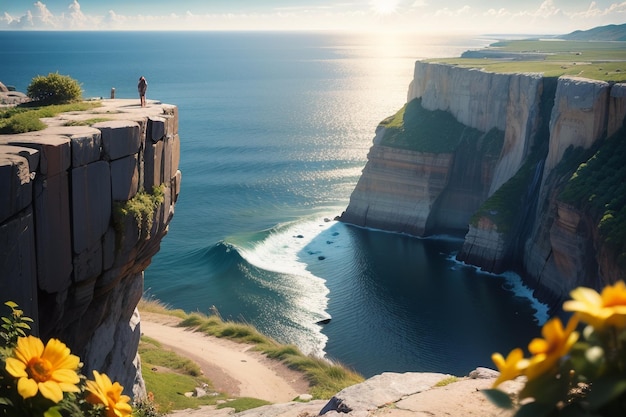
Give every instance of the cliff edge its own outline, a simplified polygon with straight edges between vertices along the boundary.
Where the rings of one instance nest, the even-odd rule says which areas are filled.
[[[124,386],[128,394],[145,395],[137,347],[140,336],[137,304],[143,293],[143,272],[159,249],[162,238],[166,235],[180,189],[181,174],[179,170],[180,148],[177,107],[152,101],[143,109],[136,100],[102,100],[102,106],[86,112],[65,113],[43,120],[48,127],[41,131],[0,136],[0,289],[3,299],[14,301],[35,321],[34,333],[46,339],[53,335],[63,341],[83,361],[85,374],[95,370],[105,373]]]
[[[626,84],[600,81],[568,76],[548,77],[533,73],[505,74],[418,61],[403,109],[379,125],[362,174],[340,219],[351,224],[420,236],[448,233],[466,237],[457,259],[491,272],[518,271],[536,291],[536,296],[552,305],[559,305],[573,287],[583,285],[596,288],[626,277],[626,233],[622,233],[626,190],[619,187],[626,181],[626,172],[618,162],[598,164],[591,161],[612,156],[623,162],[626,152],[621,144],[626,142]]]

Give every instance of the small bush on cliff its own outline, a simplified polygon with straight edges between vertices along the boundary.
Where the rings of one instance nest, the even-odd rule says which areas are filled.
[[[140,237],[149,238],[151,229],[153,224],[155,211],[158,206],[163,203],[165,186],[162,184],[159,186],[154,186],[151,193],[143,191],[138,192],[134,197],[129,200],[122,202],[117,202],[114,204],[113,217],[114,226],[117,234],[118,242],[123,238],[124,234],[125,220],[127,216],[132,216],[140,230]]]
[[[37,76],[32,79],[31,83],[27,88],[27,95],[34,101],[41,104],[60,104],[69,103],[81,100],[82,94],[81,86],[77,81],[70,77],[56,73],[51,73],[46,76]]]

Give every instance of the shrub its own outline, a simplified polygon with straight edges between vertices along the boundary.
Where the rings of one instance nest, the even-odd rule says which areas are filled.
[[[46,76],[35,76],[27,88],[27,94],[29,98],[40,103],[47,104],[57,104],[68,103],[81,100],[82,96],[82,92],[80,84],[75,80],[70,77],[56,73],[51,73]]]

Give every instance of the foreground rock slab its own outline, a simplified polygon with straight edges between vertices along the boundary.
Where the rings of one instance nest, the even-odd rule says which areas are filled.
[[[231,408],[217,410],[213,407],[205,407],[195,410],[181,410],[168,415],[168,417],[218,417],[222,416],[245,417],[315,417],[319,416],[332,417],[413,417],[456,416],[505,417],[513,415],[511,411],[498,408],[490,403],[480,390],[491,388],[497,374],[488,372],[472,372],[470,377],[455,379],[448,374],[434,373],[410,373],[384,373],[373,377],[359,384],[347,388],[339,392],[329,401],[316,400],[306,403],[293,402],[265,406],[237,413]],[[522,382],[508,381],[501,385],[500,389],[511,394],[518,392],[522,386]],[[446,385],[435,386],[442,381],[452,381]]]

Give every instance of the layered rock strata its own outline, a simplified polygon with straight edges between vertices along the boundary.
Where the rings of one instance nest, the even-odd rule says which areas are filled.
[[[385,127],[379,126],[364,171],[340,219],[352,224],[421,236],[452,232],[465,236],[465,242],[458,256],[460,260],[494,272],[512,269],[521,272],[543,300],[556,304],[566,297],[572,288],[579,285],[598,287],[602,284],[625,278],[626,272],[616,262],[618,255],[603,246],[597,229],[599,219],[557,198],[576,168],[568,158],[568,150],[575,149],[589,158],[608,136],[622,134],[626,113],[626,86],[574,77],[545,78],[538,74],[497,74],[442,64],[417,62],[407,101],[421,100],[421,106],[428,111],[445,111],[465,126],[485,133],[494,128],[504,130],[504,142],[499,156],[492,161],[474,149],[468,149],[460,139],[458,148],[448,153],[430,153],[385,146]]]
[[[0,288],[3,300],[16,301],[35,322],[34,332],[45,339],[54,335],[65,343],[84,361],[84,371],[99,370],[125,386],[128,393],[144,394],[137,350],[140,333],[136,306],[143,293],[143,272],[159,249],[161,240],[166,234],[180,189],[181,174],[179,170],[180,148],[177,107],[153,102],[146,108],[141,108],[132,100],[105,100],[99,108],[86,112],[66,113],[43,121],[49,126],[43,131],[12,135],[0,135]],[[139,194],[153,195],[154,206],[147,207],[143,215],[123,215],[122,207]],[[81,121],[96,118],[104,120],[89,126],[81,126]]]

